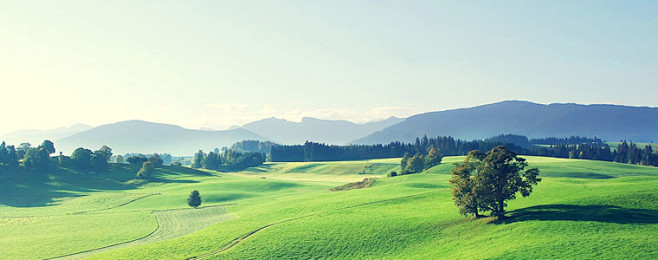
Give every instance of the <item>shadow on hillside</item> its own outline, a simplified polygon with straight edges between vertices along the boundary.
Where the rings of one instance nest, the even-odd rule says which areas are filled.
[[[40,207],[57,205],[64,199],[78,197],[90,192],[130,190],[138,188],[142,185],[148,184],[150,182],[132,182],[139,168],[129,165],[123,165],[111,164],[107,170],[93,173],[66,168],[58,167],[51,169],[46,173],[35,172],[22,169],[6,169],[0,176],[0,204],[15,207]],[[169,176],[183,177],[187,176],[211,176],[212,174],[194,169],[183,167],[164,167],[157,170]],[[199,181],[180,178],[157,178],[151,182],[162,183],[198,183]]]
[[[159,171],[168,175],[188,175],[207,176],[212,176],[212,174],[208,172],[203,171],[192,168],[186,167],[165,166],[161,168],[158,168]]]
[[[561,204],[552,204],[550,205],[540,205],[511,211],[505,219],[495,222],[498,224],[507,224],[517,222],[534,220],[545,221],[591,221],[622,224],[653,224],[658,223],[658,210],[642,209],[631,209],[607,205],[589,205],[585,206]]]
[[[264,164],[259,166],[253,167],[249,167],[243,170],[243,171],[254,172],[270,172],[272,168],[273,165],[271,164]]]
[[[195,180],[179,179],[167,179],[157,178],[153,178],[148,181],[148,182],[153,183],[198,183],[200,182]]]
[[[574,178],[593,179],[609,179],[616,178],[616,177],[608,175],[589,172],[545,172],[547,173],[542,173],[542,176],[551,177],[563,177]]]

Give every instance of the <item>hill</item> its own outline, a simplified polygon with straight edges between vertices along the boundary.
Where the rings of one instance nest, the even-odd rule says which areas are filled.
[[[306,117],[300,122],[293,122],[282,119],[271,118],[245,124],[243,128],[265,137],[279,144],[301,144],[307,141],[330,144],[348,144],[356,139],[400,122],[404,119],[393,117],[381,121],[359,124],[343,120],[325,120]]]
[[[107,145],[112,148],[115,155],[129,152],[154,153],[169,153],[175,155],[191,155],[200,149],[207,151],[219,147],[227,146],[242,140],[268,140],[263,137],[244,129],[237,129],[221,131],[214,131],[186,129],[176,125],[164,124],[133,120],[104,125],[58,140],[54,141],[57,150],[66,153],[70,153],[79,146],[91,149],[98,149],[103,145]]]
[[[0,137],[0,141],[4,141],[9,144],[17,145],[24,142],[28,142],[33,145],[37,145],[46,140],[50,140],[52,141],[57,140],[91,129],[92,127],[87,125],[81,124],[76,124],[70,127],[63,127],[55,129],[49,130],[39,130],[31,129],[19,130],[11,132]]]
[[[404,121],[357,140],[356,143],[365,144],[386,143],[394,141],[412,142],[416,138],[425,135],[432,137],[441,136],[451,136],[465,140],[482,139],[504,133],[524,135],[530,138],[579,136],[596,137],[609,141],[630,140],[637,142],[658,142],[658,108],[608,105],[553,104],[545,105],[522,101],[504,101],[481,106],[420,114],[408,118]]]
[[[136,166],[111,164],[110,171],[91,175],[61,168],[48,173],[4,172],[0,176],[0,228],[4,234],[0,239],[4,257],[8,259],[42,259],[69,255],[71,259],[90,256],[94,259],[271,259],[308,258],[339,259],[496,259],[500,258],[521,259],[654,259],[657,252],[658,213],[657,196],[658,172],[656,168],[607,162],[527,156],[530,167],[538,167],[543,179],[530,197],[513,200],[508,203],[508,219],[497,223],[488,218],[473,220],[460,215],[451,198],[449,174],[453,162],[461,161],[464,157],[446,157],[441,164],[423,173],[387,178],[383,176],[393,170],[399,171],[399,159],[335,162],[293,163],[270,163],[235,173],[223,173],[179,167],[164,167],[157,170],[156,179],[149,182],[134,180]],[[334,192],[329,189],[351,182],[373,177],[378,179],[371,187]],[[204,202],[199,209],[190,209],[184,202],[191,190],[198,190]],[[364,174],[357,173],[366,168],[373,169]]]

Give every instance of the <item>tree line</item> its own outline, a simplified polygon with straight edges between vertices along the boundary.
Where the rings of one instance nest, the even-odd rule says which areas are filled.
[[[418,173],[437,165],[441,163],[442,156],[439,152],[435,147],[431,146],[426,153],[418,153],[412,156],[411,157],[409,153],[405,153],[401,160],[401,175],[409,174]],[[395,176],[397,174],[391,174],[391,176]]]
[[[32,147],[30,143],[21,143],[17,148],[13,145],[8,145],[3,141],[0,145],[0,167],[11,168],[22,167],[31,170],[47,170],[51,165],[50,155],[56,152],[54,145],[50,140],[44,140],[40,146]]]
[[[107,168],[109,159],[112,155],[111,148],[104,146],[95,151],[83,148],[77,148],[70,157],[65,156],[61,153],[55,159],[50,156],[56,152],[54,143],[48,140],[44,140],[40,146],[33,147],[28,143],[21,143],[17,148],[12,145],[8,145],[4,142],[0,143],[0,167],[9,168],[13,168],[22,167],[29,170],[42,171],[47,170],[56,164],[66,167],[71,167],[80,170],[103,170]]]
[[[427,155],[431,148],[435,148],[441,156],[450,156],[467,155],[471,150],[488,151],[500,145],[505,145],[507,149],[518,154],[562,158],[576,158],[658,166],[658,156],[651,146],[645,146],[642,150],[631,142],[630,144],[623,141],[616,150],[611,149],[608,145],[597,138],[580,137],[535,139],[531,142],[527,137],[518,135],[500,135],[489,139],[467,141],[453,138],[449,136],[432,138],[425,136],[418,138],[412,143],[392,142],[388,144],[364,145],[329,145],[307,141],[302,145],[272,145],[269,157],[270,161],[277,162],[333,161],[354,160],[366,160],[370,159],[404,157],[406,153],[410,157],[420,154]],[[551,144],[546,147],[531,145],[535,143],[553,143],[560,140],[566,143]],[[573,144],[578,141],[585,142]]]
[[[250,167],[261,166],[266,160],[266,154],[258,152],[242,152],[235,150],[227,150],[222,153],[218,153],[212,152],[204,153],[203,150],[199,150],[193,157],[192,168],[201,168],[213,170],[230,171],[241,170]]]

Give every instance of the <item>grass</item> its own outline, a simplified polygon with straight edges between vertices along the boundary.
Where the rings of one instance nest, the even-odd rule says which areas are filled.
[[[329,258],[445,259],[590,258],[656,259],[658,238],[658,168],[594,161],[525,156],[533,167],[539,167],[543,179],[530,197],[510,201],[507,208],[509,219],[498,222],[488,218],[472,220],[459,215],[451,200],[449,174],[453,162],[461,161],[464,157],[445,157],[442,164],[423,173],[384,178],[391,171],[399,171],[399,159],[339,162],[303,163],[272,163],[235,173],[222,173],[181,168],[166,168],[157,173],[158,181],[150,183],[132,181],[135,170],[127,166],[113,166],[110,172],[91,176],[60,169],[35,181],[18,174],[1,176],[0,237],[3,258],[39,259],[65,255],[147,237],[137,244],[89,255],[93,259],[182,259],[196,257],[216,259]],[[365,179],[378,178],[369,188],[330,192],[330,188]],[[188,209],[185,199],[192,189],[200,190],[204,209]],[[33,189],[42,189],[34,193],[24,193]],[[12,195],[20,195],[15,201]]]

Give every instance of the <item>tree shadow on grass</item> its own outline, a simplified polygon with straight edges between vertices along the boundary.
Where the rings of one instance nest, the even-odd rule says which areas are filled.
[[[615,206],[605,205],[588,205],[584,206],[578,205],[555,204],[549,205],[541,205],[510,211],[506,218],[495,222],[497,224],[507,224],[516,222],[536,220],[543,221],[591,221],[622,224],[654,224],[658,223],[658,210],[644,209],[632,209]]]

